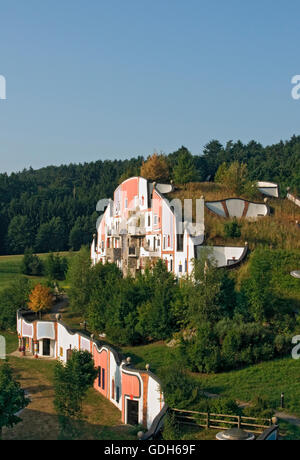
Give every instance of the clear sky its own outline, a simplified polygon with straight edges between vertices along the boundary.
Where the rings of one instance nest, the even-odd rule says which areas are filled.
[[[18,171],[30,166],[37,168],[51,164],[72,163],[117,158],[122,159],[138,155],[147,155],[155,151],[168,153],[185,144],[195,155],[201,153],[204,145],[211,139],[218,139],[222,142],[240,139],[244,142],[254,139],[266,145],[300,133],[300,100],[296,101],[291,98],[291,78],[300,72],[300,0],[105,0],[0,0],[0,74],[5,76],[7,84],[7,100],[0,100],[0,172]]]

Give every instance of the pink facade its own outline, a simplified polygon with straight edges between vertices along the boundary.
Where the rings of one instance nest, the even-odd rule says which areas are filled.
[[[190,214],[185,220],[184,203],[179,203],[181,213],[175,210],[179,200],[175,200],[176,204],[168,200],[168,195],[172,190],[172,186],[168,185],[152,183],[141,177],[132,177],[119,185],[114,194],[114,200],[110,202],[102,217],[91,248],[91,257],[93,264],[100,262],[116,263],[125,275],[130,274],[134,276],[139,272],[143,272],[146,267],[151,267],[160,259],[164,260],[166,267],[178,277],[189,275],[193,270],[193,261],[199,257],[204,240],[204,198],[199,199],[197,205],[200,210],[200,221],[195,225]],[[245,255],[245,247],[237,248],[233,251],[229,248],[211,247],[209,250],[218,267],[233,266],[232,261],[240,262],[240,258],[236,258],[236,250],[241,257]],[[236,213],[236,208],[240,209],[239,204],[241,200],[237,199],[233,200],[227,199],[227,206]],[[247,215],[264,212],[266,208],[253,208],[254,204],[249,203],[247,207]],[[224,212],[222,204],[217,203],[207,203],[207,208],[214,206],[220,213]]]
[[[18,313],[17,326],[19,341],[19,348],[21,353],[32,354],[40,359],[45,356],[60,360],[66,363],[74,349],[90,351],[93,357],[95,367],[97,371],[97,377],[94,383],[94,389],[99,392],[118,408],[121,412],[121,418],[124,423],[137,424],[143,424],[149,429],[155,417],[161,412],[162,404],[157,404],[158,400],[162,400],[160,385],[156,377],[149,372],[135,369],[122,359],[112,347],[98,342],[82,333],[74,332],[59,321],[42,321],[38,320],[30,321],[26,319],[27,315]]]

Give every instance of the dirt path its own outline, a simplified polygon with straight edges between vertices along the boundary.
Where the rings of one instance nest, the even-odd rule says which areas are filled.
[[[51,315],[55,320],[55,315],[61,312],[64,308],[68,306],[69,301],[67,295],[63,295],[59,301],[54,304],[51,310]]]

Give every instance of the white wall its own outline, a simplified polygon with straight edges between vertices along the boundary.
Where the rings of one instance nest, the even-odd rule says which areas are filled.
[[[79,337],[77,333],[73,335],[68,333],[67,329],[62,325],[58,323],[58,357],[64,362],[68,361],[67,360],[67,351],[70,347],[70,344],[72,349],[74,348],[78,349],[79,347]],[[63,355],[61,358],[60,353],[60,347],[64,348],[63,349]]]
[[[158,383],[150,376],[149,377],[148,385],[147,398],[147,426],[149,429],[153,421],[160,411],[160,405],[161,407],[160,398],[160,387]]]
[[[223,267],[227,266],[227,260],[231,259],[235,256],[236,262],[238,262],[243,254],[245,248],[243,247],[233,247],[213,246],[202,246],[198,248],[198,251],[206,250],[210,251],[208,257],[213,259],[217,262],[217,267]]]
[[[122,410],[122,381],[120,369],[120,366],[118,366],[113,353],[109,350],[110,358],[110,376],[109,374],[110,382],[110,399],[113,404],[121,410]],[[114,400],[111,396],[112,385],[112,381],[114,378],[115,384],[115,394]],[[119,394],[119,403],[117,403],[116,398],[116,391],[117,385],[120,389]]]

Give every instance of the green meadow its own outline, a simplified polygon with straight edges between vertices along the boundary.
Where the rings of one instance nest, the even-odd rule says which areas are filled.
[[[9,286],[12,281],[18,276],[24,276],[26,275],[21,275],[21,264],[23,255],[11,255],[7,256],[0,256],[0,292],[4,289]],[[37,277],[35,276],[26,276],[28,278],[37,283],[45,280],[44,276]],[[68,258],[72,257],[73,253],[69,252],[61,252],[60,255]],[[44,262],[48,255],[48,254],[37,254]],[[67,288],[67,283],[64,281],[59,283],[63,288]]]

